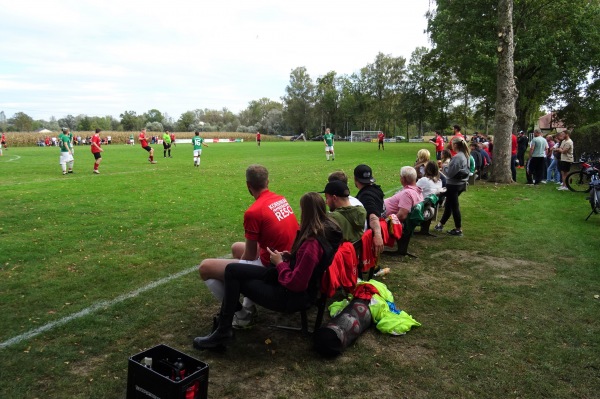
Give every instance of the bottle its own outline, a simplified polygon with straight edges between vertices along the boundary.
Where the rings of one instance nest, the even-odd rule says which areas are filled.
[[[386,268],[381,269],[373,275],[376,277],[379,277],[387,275],[390,271],[390,268],[388,267]]]

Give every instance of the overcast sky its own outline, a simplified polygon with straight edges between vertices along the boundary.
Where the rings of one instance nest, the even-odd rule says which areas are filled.
[[[24,112],[35,119],[61,118],[67,115],[116,116],[127,110],[140,114],[155,108],[177,120],[183,112],[200,108],[219,109],[226,107],[236,113],[247,107],[249,101],[265,97],[280,102],[293,69],[304,65],[313,80],[332,70],[340,74],[350,74],[372,62],[378,52],[408,59],[416,47],[428,45],[425,14],[430,6],[430,0],[372,0],[368,1],[296,0],[225,0],[203,1],[181,0],[61,0],[0,0],[2,22],[0,44],[0,109],[9,118],[18,112]]]

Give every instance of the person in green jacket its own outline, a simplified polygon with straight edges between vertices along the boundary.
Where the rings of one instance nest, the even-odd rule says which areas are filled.
[[[327,183],[323,193],[325,193],[326,201],[330,211],[329,217],[336,221],[342,231],[344,241],[355,242],[361,239],[364,231],[366,216],[366,211],[364,207],[360,206],[351,206],[349,199],[350,192],[346,183],[338,180]]]

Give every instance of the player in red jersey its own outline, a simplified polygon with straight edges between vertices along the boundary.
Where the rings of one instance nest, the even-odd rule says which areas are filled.
[[[257,131],[256,134],[256,138],[257,146],[260,147],[261,141],[261,136],[260,132]]]
[[[94,135],[92,136],[91,143],[91,151],[95,159],[93,173],[98,174],[100,173],[98,169],[99,165],[102,160],[101,152],[102,154],[103,150],[101,147],[101,140],[100,135],[101,129],[97,128]]]
[[[385,136],[383,132],[381,131],[379,131],[378,136],[378,150],[383,149],[384,151],[384,140]]]
[[[270,265],[270,255],[267,248],[273,251],[290,251],[296,236],[299,225],[291,207],[285,197],[276,194],[268,190],[268,170],[262,165],[250,165],[246,171],[246,183],[250,194],[254,197],[255,201],[247,210],[244,215],[245,242],[237,242],[232,245],[232,255],[234,259],[205,259],[199,266],[200,275],[210,290],[219,300],[223,299],[224,288],[223,284],[225,267],[231,262],[248,263],[250,267]],[[245,327],[249,326],[256,312],[255,307],[248,299],[244,297],[243,309],[236,313],[234,320],[234,327]]]
[[[142,148],[149,152],[149,159],[150,163],[155,164],[158,162],[154,161],[154,155],[153,157],[154,152],[153,148],[149,145],[146,136],[146,130],[145,128],[141,130],[141,131],[138,138],[140,142]]]

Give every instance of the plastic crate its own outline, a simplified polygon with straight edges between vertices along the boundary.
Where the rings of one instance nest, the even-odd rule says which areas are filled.
[[[127,399],[141,398],[146,399],[207,399],[209,368],[208,364],[187,355],[168,346],[162,344],[130,357],[128,363]],[[153,359],[151,367],[144,365],[145,358]]]

